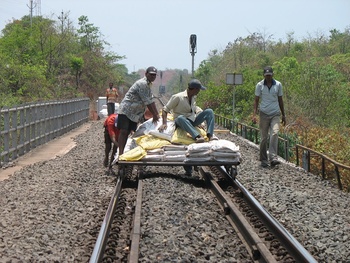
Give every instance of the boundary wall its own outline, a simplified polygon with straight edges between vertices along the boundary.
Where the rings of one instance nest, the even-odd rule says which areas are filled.
[[[38,146],[46,143],[57,137],[62,135],[73,129],[78,127],[89,120],[89,108],[90,102],[89,98],[80,98],[61,101],[54,101],[25,104],[9,108],[1,108],[0,113],[0,168],[4,164],[10,162],[27,153]]]

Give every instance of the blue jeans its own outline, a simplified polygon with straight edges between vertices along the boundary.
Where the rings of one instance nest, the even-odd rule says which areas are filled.
[[[194,128],[199,125],[205,121],[207,126],[207,134],[209,137],[213,136],[214,126],[214,113],[212,109],[205,109],[205,110],[198,114],[195,120],[193,121],[192,121],[188,119],[184,116],[182,115],[178,116],[175,120],[175,124],[187,132],[191,135],[193,139],[200,135],[196,129]]]

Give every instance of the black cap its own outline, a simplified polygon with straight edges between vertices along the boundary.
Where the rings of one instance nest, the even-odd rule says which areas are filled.
[[[157,74],[157,69],[153,66],[151,66],[147,68],[146,73],[147,75],[147,73],[152,74]]]
[[[268,66],[264,68],[263,73],[264,76],[269,75],[273,75],[273,71],[272,67]]]
[[[196,79],[192,79],[189,83],[188,86],[190,89],[197,88],[202,90],[206,90],[206,87],[203,86],[200,81]]]

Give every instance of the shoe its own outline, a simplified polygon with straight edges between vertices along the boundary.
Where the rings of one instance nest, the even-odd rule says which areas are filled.
[[[276,159],[275,159],[271,161],[271,166],[274,166],[280,164],[280,161]]]
[[[268,163],[262,162],[261,163],[261,167],[265,168],[269,167]]]
[[[205,141],[203,137],[196,137],[195,140],[196,143],[203,143]]]
[[[219,138],[214,135],[213,135],[209,138],[209,141],[219,140],[217,139]]]

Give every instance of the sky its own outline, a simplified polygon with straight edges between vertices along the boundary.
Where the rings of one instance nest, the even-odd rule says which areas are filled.
[[[0,0],[0,31],[14,19],[19,19],[30,13],[30,1],[34,3],[33,15],[40,14],[44,17],[56,20],[62,11],[69,14],[69,20],[78,28],[78,18],[83,15],[88,17],[90,23],[99,28],[104,40],[110,44],[109,50],[127,58],[118,62],[127,66],[129,72],[145,69],[149,66],[155,66],[158,70],[175,69],[188,69],[191,73],[192,65],[195,71],[201,62],[207,59],[209,53],[213,50],[223,51],[228,43],[240,37],[246,37],[255,32],[273,36],[273,40],[285,40],[288,33],[294,32],[294,37],[299,40],[323,34],[329,35],[329,30],[336,29],[342,32],[350,26],[350,0],[246,0],[242,1],[228,0],[83,0]],[[197,51],[192,58],[190,51],[189,40],[193,33],[197,38]]]

